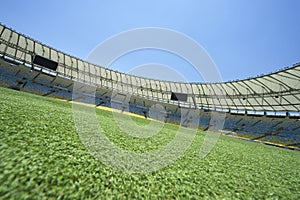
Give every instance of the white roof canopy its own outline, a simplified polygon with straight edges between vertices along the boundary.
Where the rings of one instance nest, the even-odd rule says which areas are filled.
[[[170,82],[139,77],[122,73],[101,67],[71,56],[40,43],[28,37],[18,33],[0,24],[0,33],[1,37],[0,44],[0,54],[6,56],[23,63],[31,64],[35,55],[39,55],[58,63],[58,67],[55,73],[65,76],[74,80],[82,81],[100,87],[110,88],[112,90],[117,89],[125,93],[129,92],[136,96],[143,98],[168,102],[170,101],[171,92],[175,92],[188,94],[188,104],[201,108],[205,108],[238,110],[300,112],[300,63],[277,72],[249,79],[220,83],[188,83]]]

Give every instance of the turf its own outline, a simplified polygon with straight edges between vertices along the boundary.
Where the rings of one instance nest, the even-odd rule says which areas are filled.
[[[72,114],[72,105],[67,102],[6,89],[0,87],[0,199],[131,199],[135,198],[140,199],[300,199],[300,153],[298,152],[246,141],[221,136],[215,147],[205,159],[200,159],[198,155],[205,135],[205,132],[198,132],[194,141],[184,156],[168,167],[157,171],[145,174],[130,174],[112,169],[106,166],[92,156],[81,142],[75,129]],[[107,111],[97,110],[97,116],[104,124],[102,128],[111,141],[122,148],[138,152],[142,152],[154,150],[166,144],[174,136],[177,127],[173,125],[166,125],[160,133],[148,139],[140,139],[126,136],[116,126],[111,113]],[[138,118],[133,119],[141,127],[150,121]]]

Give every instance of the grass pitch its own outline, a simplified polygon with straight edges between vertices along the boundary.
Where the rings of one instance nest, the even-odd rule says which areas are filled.
[[[300,153],[298,152],[221,136],[212,152],[204,159],[199,159],[199,150],[204,139],[205,133],[199,131],[194,141],[184,156],[168,167],[158,171],[145,174],[129,174],[114,170],[98,161],[89,153],[81,142],[75,128],[72,116],[72,107],[70,103],[2,88],[0,89],[0,199],[120,199],[222,199],[300,199]],[[154,150],[166,144],[175,134],[177,127],[173,125],[166,125],[160,133],[148,139],[140,139],[126,136],[117,127],[110,112],[98,109],[97,114],[99,119],[104,123],[103,130],[110,140],[120,147],[133,151],[142,152]],[[142,125],[150,122],[140,118],[134,118],[137,124]]]

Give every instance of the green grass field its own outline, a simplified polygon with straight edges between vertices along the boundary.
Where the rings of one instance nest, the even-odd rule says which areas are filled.
[[[300,153],[298,152],[221,136],[215,147],[205,159],[199,159],[199,150],[205,136],[205,132],[198,132],[194,141],[184,155],[169,167],[153,172],[145,174],[130,174],[112,169],[93,157],[81,142],[75,128],[72,115],[72,104],[57,100],[6,89],[0,88],[0,194],[0,199],[123,199],[261,199],[300,199]],[[141,139],[125,136],[117,127],[110,112],[97,109],[98,118],[104,123],[103,130],[110,140],[122,148],[138,152],[143,152],[156,149],[165,144],[173,137],[176,131],[176,126],[167,124],[159,134],[147,139]],[[150,122],[140,118],[134,118],[137,124],[142,125]]]

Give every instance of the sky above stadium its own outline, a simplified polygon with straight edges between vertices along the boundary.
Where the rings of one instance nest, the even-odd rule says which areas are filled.
[[[96,46],[111,36],[131,29],[147,27],[157,27],[171,29],[182,33],[193,39],[205,49],[216,65],[224,81],[242,79],[276,71],[284,67],[300,62],[300,17],[299,13],[300,7],[300,1],[296,0],[204,0],[153,0],[149,1],[127,0],[98,0],[76,1],[66,0],[62,1],[56,0],[47,1],[21,0],[17,1],[11,0],[1,2],[0,22],[3,24],[54,48],[85,60]],[[151,70],[149,63],[157,63],[161,66],[168,66],[174,69],[188,81],[197,82],[202,81],[201,77],[195,72],[190,64],[179,57],[166,52],[154,50],[141,50],[123,56],[111,64],[110,68],[123,72],[128,72],[137,66],[144,65],[159,78],[161,74],[154,65]]]

